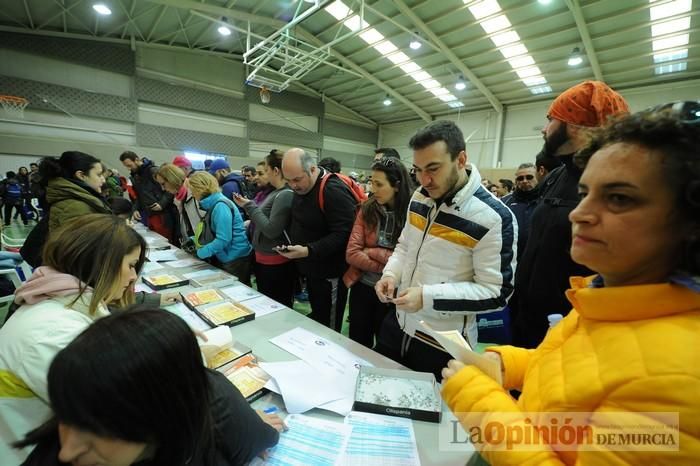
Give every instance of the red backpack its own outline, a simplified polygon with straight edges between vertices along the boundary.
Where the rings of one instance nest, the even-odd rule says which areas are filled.
[[[326,184],[331,176],[336,176],[347,186],[355,199],[358,206],[368,198],[360,184],[348,176],[341,173],[333,173],[327,172],[322,177],[318,196],[318,200],[321,211],[325,213],[324,206],[324,193]]]

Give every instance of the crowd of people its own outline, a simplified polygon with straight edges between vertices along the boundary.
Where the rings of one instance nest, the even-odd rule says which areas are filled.
[[[350,338],[414,370],[433,373],[443,382],[442,397],[467,431],[487,424],[504,412],[513,426],[533,423],[525,412],[586,412],[593,426],[602,412],[678,412],[682,442],[672,458],[663,452],[561,451],[544,437],[533,452],[511,451],[488,444],[474,444],[490,464],[615,464],[688,463],[700,447],[700,414],[695,397],[700,390],[700,372],[694,347],[700,330],[700,182],[700,102],[673,103],[632,114],[622,96],[600,81],[585,81],[560,94],[548,108],[543,150],[517,167],[513,180],[501,179],[492,185],[469,160],[462,131],[453,121],[435,121],[418,130],[408,143],[414,154],[408,165],[393,148],[377,148],[368,179],[344,175],[335,159],[318,161],[304,149],[273,150],[256,166],[234,171],[225,159],[216,159],[203,170],[195,170],[184,155],[159,166],[129,150],[118,157],[132,179],[126,184],[95,157],[77,151],[46,159],[23,174],[41,199],[48,226],[35,273],[16,293],[16,309],[0,331],[0,382],[0,414],[1,453],[33,465],[52,457],[67,463],[79,457],[100,461],[98,442],[123,442],[124,464],[208,464],[215,459],[240,465],[276,443],[281,420],[252,411],[233,387],[200,365],[194,336],[181,321],[158,308],[169,296],[138,296],[132,288],[145,260],[145,242],[128,224],[138,220],[183,249],[250,284],[252,275],[260,292],[291,308],[301,277],[305,280],[313,320],[340,332],[347,303]],[[477,317],[505,309],[511,314],[512,345],[489,347],[485,356],[501,365],[503,384],[456,360],[435,340],[433,331],[457,331],[474,348],[479,340]],[[162,439],[175,439],[181,450],[164,449]],[[107,374],[99,370],[104,363],[113,369]]]

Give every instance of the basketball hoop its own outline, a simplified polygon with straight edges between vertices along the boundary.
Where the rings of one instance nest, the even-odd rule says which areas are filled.
[[[29,101],[24,98],[16,96],[4,95],[0,95],[0,102],[6,114],[10,117],[14,119],[24,119],[24,108],[28,105]]]

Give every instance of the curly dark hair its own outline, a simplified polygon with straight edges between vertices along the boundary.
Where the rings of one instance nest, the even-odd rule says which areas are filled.
[[[700,275],[700,151],[700,101],[690,101],[666,104],[623,117],[597,133],[589,146],[576,155],[580,158],[587,159],[598,149],[617,143],[627,143],[636,144],[652,150],[660,155],[663,172],[660,176],[672,191],[675,199],[673,213],[680,227],[686,231],[683,248],[677,269],[692,275]]]

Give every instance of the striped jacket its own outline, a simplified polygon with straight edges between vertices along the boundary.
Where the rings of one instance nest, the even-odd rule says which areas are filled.
[[[383,276],[394,277],[400,290],[422,285],[423,308],[416,313],[406,313],[397,308],[397,319],[404,332],[434,346],[435,342],[422,331],[419,321],[423,320],[437,330],[459,330],[472,345],[476,344],[477,334],[476,314],[499,310],[505,306],[512,293],[517,249],[517,222],[511,211],[480,184],[481,177],[475,166],[471,167],[466,185],[439,205],[422,189],[417,190],[412,197],[406,222],[395,250],[383,271]]]

